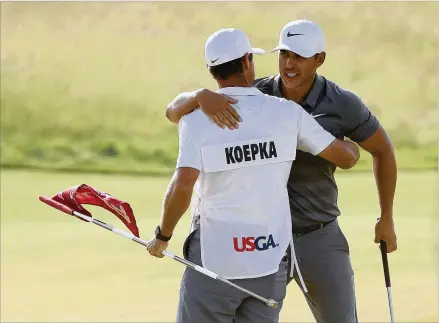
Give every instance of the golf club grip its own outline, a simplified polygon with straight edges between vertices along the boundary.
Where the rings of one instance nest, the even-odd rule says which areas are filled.
[[[54,200],[53,199],[42,196],[41,197],[40,195],[39,200],[48,205],[70,215],[73,215],[73,210],[68,207],[65,205]]]
[[[386,242],[384,240],[380,240],[380,248],[382,257],[383,269],[384,269],[385,281],[386,287],[391,287],[390,276],[388,263],[387,250]]]

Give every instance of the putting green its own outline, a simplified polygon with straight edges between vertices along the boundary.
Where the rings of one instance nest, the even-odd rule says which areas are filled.
[[[159,219],[163,195],[169,178],[159,178],[110,176],[83,174],[58,174],[17,171],[2,171],[1,179],[1,321],[94,321],[119,322],[123,321],[170,322],[174,320],[180,277],[184,267],[168,258],[158,259],[150,257],[142,247],[97,227],[71,218],[39,202],[38,195],[51,195],[74,184],[86,183],[128,201],[134,209],[143,239],[149,239]],[[400,173],[395,203],[395,213],[399,250],[389,256],[396,321],[401,322],[437,322],[438,287],[437,268],[437,182],[438,178],[435,172]],[[340,222],[350,244],[353,265],[355,270],[359,318],[361,322],[379,322],[390,321],[379,249],[373,242],[373,231],[375,220],[379,212],[372,173],[353,173],[345,172],[337,175],[340,191],[339,201],[342,212]],[[293,284],[288,287],[288,294],[281,316],[281,322],[295,322],[314,321],[312,316],[297,287]],[[188,231],[189,216],[185,216],[178,228],[169,250],[181,255],[181,245]],[[90,207],[96,217],[122,228],[122,224],[106,211]]]

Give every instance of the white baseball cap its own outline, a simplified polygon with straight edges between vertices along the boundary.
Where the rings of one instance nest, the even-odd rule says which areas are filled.
[[[212,34],[208,38],[205,45],[205,59],[208,67],[216,66],[234,60],[243,56],[247,53],[260,54],[264,54],[265,50],[258,48],[252,48],[249,38],[244,31],[234,28],[223,28]]]
[[[315,22],[304,19],[288,22],[281,30],[278,46],[271,51],[272,52],[279,50],[286,50],[291,51],[303,57],[308,58],[318,53],[325,51],[325,41],[323,31]]]

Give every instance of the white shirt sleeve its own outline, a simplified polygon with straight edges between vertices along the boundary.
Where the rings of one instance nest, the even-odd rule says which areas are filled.
[[[179,153],[177,161],[176,168],[189,167],[197,169],[201,171],[202,169],[202,163],[200,150],[197,146],[190,133],[190,126],[186,117],[182,117],[179,123]]]
[[[303,108],[299,107],[299,115],[298,132],[297,149],[310,153],[314,155],[317,155],[330,145],[336,138],[331,134],[325,130],[323,128],[313,117],[306,112]]]

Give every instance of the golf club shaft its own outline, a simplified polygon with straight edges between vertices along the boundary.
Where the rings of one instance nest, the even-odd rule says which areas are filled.
[[[389,308],[390,312],[391,320],[392,323],[394,322],[394,315],[392,299],[391,286],[390,274],[389,269],[387,253],[387,248],[386,243],[384,240],[380,240],[380,247],[382,259],[384,273],[386,289],[387,289]]]
[[[387,287],[388,300],[389,304],[390,314],[391,318],[391,322],[393,323],[395,322],[394,319],[394,314],[392,302],[392,298],[391,287]]]
[[[129,233],[116,228],[113,226],[96,219],[80,213],[71,209],[63,204],[46,197],[40,196],[40,200],[48,205],[53,207],[67,214],[75,216],[84,220],[90,222],[121,236],[131,240],[146,247],[148,242]],[[218,280],[235,288],[263,302],[268,306],[277,308],[279,303],[273,300],[265,298],[246,289],[237,285],[222,277],[208,270],[174,254],[168,251],[164,250],[162,254],[199,272],[216,280]]]

